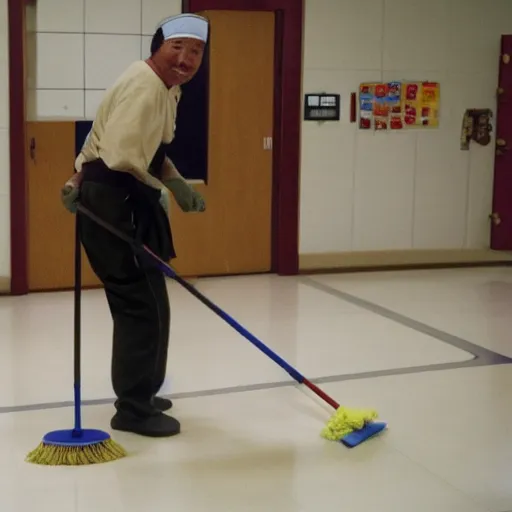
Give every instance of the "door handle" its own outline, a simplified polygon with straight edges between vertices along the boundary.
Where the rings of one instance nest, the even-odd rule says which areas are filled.
[[[501,224],[501,220],[500,216],[498,212],[495,212],[489,215],[489,217],[495,226],[499,226]]]
[[[496,155],[500,156],[504,154],[506,152],[504,151],[508,151],[507,143],[504,139],[498,138],[496,141]]]

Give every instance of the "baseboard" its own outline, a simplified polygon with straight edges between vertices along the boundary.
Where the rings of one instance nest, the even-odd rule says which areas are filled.
[[[299,270],[301,274],[323,271],[344,271],[393,269],[408,268],[432,268],[462,266],[512,265],[512,253],[495,251],[488,249],[475,250],[469,249],[467,250],[408,250],[386,251],[350,252],[303,254],[299,256]]]
[[[300,254],[299,259],[299,273],[304,274],[323,272],[363,271],[392,269],[437,268],[506,265],[512,265],[512,252],[498,251],[487,249],[475,250],[469,249],[467,250],[411,250],[322,253]],[[0,295],[9,295],[11,282],[10,277],[0,276]],[[41,293],[66,291],[70,289],[60,290],[53,289],[51,290],[39,290],[30,293]],[[186,279],[193,284],[197,281],[197,276],[187,276]],[[102,288],[101,284],[83,288],[84,290]]]

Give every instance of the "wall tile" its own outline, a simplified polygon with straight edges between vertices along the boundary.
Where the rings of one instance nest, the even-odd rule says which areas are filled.
[[[303,136],[309,142],[303,145],[301,167],[312,171],[301,175],[300,222],[300,253],[349,251],[352,247],[352,238],[355,132],[349,127],[329,122],[319,127],[315,123],[303,122]]]
[[[0,83],[0,129],[8,128],[10,124],[9,113],[9,84],[8,80],[1,80]],[[4,76],[8,76],[8,66],[0,66],[0,70]]]
[[[473,248],[489,248],[490,244],[491,224],[489,217],[493,210],[494,159],[495,155],[493,150],[494,138],[488,146],[484,147],[473,144],[470,150],[469,186],[468,195],[468,204],[466,238],[466,247]]]
[[[149,35],[153,35],[155,31],[157,24],[164,19],[170,16],[176,15],[182,12],[181,4],[182,4],[181,0],[142,0],[142,34]]]
[[[37,0],[35,12],[35,30],[39,32],[64,32],[79,33],[84,32],[84,0]]]
[[[85,69],[86,76],[85,85],[85,89],[105,89],[109,88],[131,63],[141,58],[141,36],[109,35],[92,35],[86,34]]]
[[[150,55],[150,50],[151,46],[152,36],[142,36],[141,41],[141,57],[143,60],[147,59]]]
[[[430,132],[426,131],[418,132],[417,143],[414,212],[414,238],[413,245],[415,249],[463,249],[465,241],[466,219],[468,196],[469,153],[459,149],[460,126],[448,126]]]
[[[25,11],[25,28],[27,33],[31,34],[37,32],[37,4],[34,2],[28,2],[27,0]]]
[[[304,68],[311,68],[364,70],[381,68],[382,20],[382,0],[358,0],[357,2],[344,0],[307,0],[305,11],[306,24],[305,31]]]
[[[0,38],[3,42],[4,38],[5,37],[3,36],[8,34],[8,4],[7,0],[0,0]]]
[[[501,34],[510,34],[512,30],[512,6],[509,0],[495,0],[491,3],[482,2],[477,0],[450,0],[447,4],[447,16],[446,23],[449,28],[448,43],[450,51],[446,53],[446,59],[451,70],[457,72],[473,72],[486,73],[490,77],[498,72],[498,68]]]
[[[0,269],[0,277],[10,277],[11,273],[11,265],[10,258],[11,254],[10,223],[10,198],[9,194],[2,194],[0,197]]]
[[[10,194],[10,158],[9,135],[9,130],[5,129],[0,129],[0,195]]]
[[[105,90],[85,90],[85,118],[89,120],[94,120],[96,113],[97,109],[99,106],[105,94]]]
[[[443,70],[448,69],[447,48],[449,26],[443,22],[447,17],[447,5],[451,2],[444,0],[429,0],[427,4],[422,0],[386,0],[384,17],[383,56],[383,69],[410,69]]]
[[[124,34],[137,35],[141,34],[141,0],[85,0],[85,31],[88,33],[111,34]]]
[[[82,119],[84,116],[84,90],[36,90],[34,91],[29,91],[27,106],[27,115],[30,120],[35,120],[43,118],[55,118]]]
[[[354,251],[406,249],[412,248],[413,220],[415,141],[416,133],[390,133],[358,131],[355,168],[354,219]]]
[[[8,65],[9,48],[8,39],[8,31],[7,26],[3,26],[2,22],[0,22],[0,66]]]
[[[84,36],[81,34],[72,34],[38,33],[36,39],[36,49],[37,47],[36,62],[36,88],[41,89],[83,89],[84,85],[84,70],[83,66],[84,56]]]
[[[26,76],[26,87],[29,89],[37,89],[37,75],[38,71],[37,67],[38,55],[37,41],[38,35],[36,32],[27,32],[25,40],[26,66],[25,70]]]

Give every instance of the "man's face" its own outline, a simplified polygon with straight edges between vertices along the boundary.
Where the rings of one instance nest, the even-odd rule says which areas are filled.
[[[182,38],[180,39],[172,39],[165,41],[159,50],[160,58],[168,71],[167,73],[168,83],[175,85],[181,85],[190,81],[196,74],[201,64],[203,57],[205,45],[202,41],[191,38]]]

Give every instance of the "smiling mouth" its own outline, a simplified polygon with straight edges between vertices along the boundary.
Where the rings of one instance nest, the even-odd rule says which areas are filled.
[[[184,77],[188,75],[188,73],[177,68],[172,68],[173,72],[177,73],[176,74]]]

